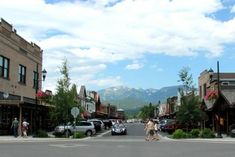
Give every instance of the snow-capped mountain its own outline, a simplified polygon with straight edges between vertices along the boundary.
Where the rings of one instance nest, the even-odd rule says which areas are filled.
[[[177,92],[180,87],[181,86],[174,86],[166,87],[159,89],[144,89],[138,88],[140,89],[125,87],[127,86],[118,86],[116,87],[112,87],[98,91],[99,94],[102,102],[107,102],[111,104],[111,105],[115,105],[119,108],[129,109],[132,108],[137,108],[142,106],[147,105],[151,102],[153,104],[158,104],[159,101],[164,102],[165,102],[167,98],[173,96],[177,96]]]

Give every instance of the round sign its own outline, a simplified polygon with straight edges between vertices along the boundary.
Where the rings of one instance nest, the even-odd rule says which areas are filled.
[[[71,109],[71,113],[75,119],[79,114],[79,112],[80,112],[78,107],[74,107]]]
[[[3,96],[6,100],[9,96],[9,93],[5,92],[4,91]]]

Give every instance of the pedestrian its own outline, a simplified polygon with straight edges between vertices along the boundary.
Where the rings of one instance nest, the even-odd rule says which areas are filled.
[[[22,127],[23,137],[27,137],[27,132],[29,123],[26,121],[26,119],[24,119],[24,121],[22,123]]]
[[[155,132],[154,139],[159,140],[160,140],[159,133],[158,135],[159,126],[158,121],[156,121],[154,126]]]
[[[11,128],[13,132],[14,137],[17,137],[18,135],[18,128],[19,122],[16,117],[15,117],[13,121],[12,122]]]
[[[154,138],[155,133],[154,128],[154,123],[152,119],[148,120],[148,121],[145,126],[146,136],[146,138],[145,138],[147,141],[155,139]]]

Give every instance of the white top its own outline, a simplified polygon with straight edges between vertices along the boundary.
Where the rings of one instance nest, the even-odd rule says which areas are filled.
[[[23,121],[22,125],[26,127],[27,125],[28,127],[29,123],[25,121]]]

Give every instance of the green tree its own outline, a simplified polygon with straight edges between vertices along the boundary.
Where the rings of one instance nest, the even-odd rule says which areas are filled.
[[[143,119],[152,118],[154,118],[154,111],[156,108],[157,107],[151,104],[153,103],[151,103],[148,105],[143,106],[140,110],[139,117]]]
[[[178,73],[180,80],[177,81],[182,82],[183,88],[184,89],[180,89],[186,92],[187,93],[188,91],[193,89],[193,81],[192,74],[189,74],[190,69],[188,67],[184,67],[179,71],[179,75]]]
[[[176,119],[180,122],[187,125],[187,127],[197,125],[199,121],[200,122],[206,119],[207,118],[206,113],[202,111],[199,107],[200,103],[199,98],[198,96],[195,96],[195,90],[193,87],[193,83],[192,74],[189,74],[189,68],[185,68],[185,66],[179,73],[180,80],[178,81],[182,82],[183,86],[183,89],[179,89],[181,97],[181,104],[177,113],[176,114]]]
[[[70,87],[71,85],[69,75],[69,70],[67,65],[67,61],[66,59],[62,62],[62,66],[60,68],[60,72],[62,76],[57,82],[56,88],[56,92],[54,96],[53,95],[52,103],[55,107],[51,112],[51,116],[52,118],[57,124],[62,122],[63,123],[68,122],[72,120],[72,115],[71,117],[70,111],[73,106],[78,106],[78,103],[74,100],[76,100],[77,93],[76,89],[76,85],[73,84],[71,89]]]
[[[176,118],[180,123],[185,124],[186,124],[187,128],[191,126],[195,126],[200,122],[206,119],[206,113],[202,111],[199,107],[199,102],[200,104],[199,98],[193,94],[189,96],[184,96],[182,100],[181,99],[181,104],[177,113],[176,114]]]

